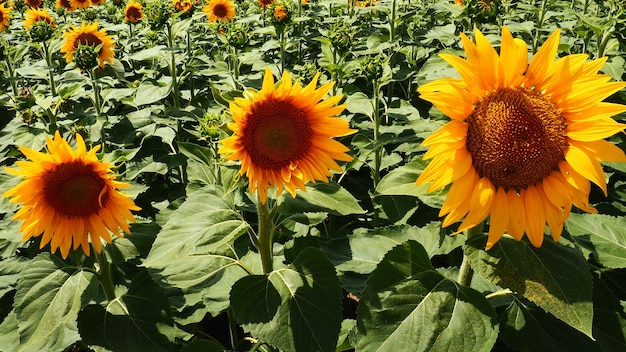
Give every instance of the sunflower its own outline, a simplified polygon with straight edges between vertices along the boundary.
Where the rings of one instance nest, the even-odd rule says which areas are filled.
[[[46,8],[41,9],[39,8],[30,8],[26,10],[25,15],[24,24],[24,28],[28,30],[32,28],[35,23],[39,21],[44,21],[48,23],[52,29],[56,27],[53,19],[50,14]]]
[[[66,53],[64,57],[68,63],[72,61],[74,57],[74,52],[79,44],[92,46],[95,47],[99,45],[102,45],[99,52],[99,63],[100,67],[104,67],[104,62],[112,62],[114,55],[113,49],[115,44],[111,36],[107,35],[106,29],[98,30],[98,23],[87,24],[83,22],[80,28],[70,24],[71,29],[64,33],[65,41],[61,49],[61,53]]]
[[[42,7],[43,3],[43,0],[24,0],[25,3],[31,8],[38,8]]]
[[[193,9],[193,4],[191,0],[173,0],[173,5],[176,10],[176,11],[181,12],[185,14],[191,13]]]
[[[72,7],[71,0],[56,0],[56,7],[65,9],[67,11],[71,11],[75,9]]]
[[[2,3],[1,5],[0,3],[0,31],[6,31],[9,26],[9,21],[11,17],[11,10],[13,10],[9,7],[6,7],[6,3]]]
[[[276,1],[274,0],[257,0],[259,5],[263,8],[267,7],[271,5]]]
[[[273,15],[274,21],[275,21],[279,23],[284,22],[288,17],[289,12],[288,12],[287,8],[283,5],[279,5],[274,7],[273,11]]]
[[[125,232],[131,233],[127,221],[136,221],[130,210],[141,210],[136,204],[117,190],[130,185],[116,181],[111,169],[112,165],[99,161],[96,155],[99,145],[87,152],[84,141],[80,135],[76,135],[77,150],[73,149],[57,130],[53,139],[47,138],[47,153],[23,147],[19,149],[31,161],[19,161],[15,164],[21,169],[4,168],[7,172],[19,176],[26,177],[18,185],[4,193],[3,197],[11,197],[11,202],[23,204],[13,219],[23,220],[20,230],[23,234],[22,240],[26,241],[31,238],[41,236],[40,249],[49,243],[53,254],[58,248],[65,259],[71,247],[75,250],[80,246],[86,255],[90,255],[89,238],[98,254],[102,248],[102,240],[111,243],[110,231],[120,237],[119,227]]]
[[[206,14],[209,22],[226,21],[232,21],[236,13],[234,4],[229,0],[210,0],[207,5],[203,7],[203,10]]]
[[[346,105],[334,106],[342,99],[341,95],[333,96],[321,102],[335,82],[328,83],[316,89],[319,72],[310,83],[303,88],[300,83],[292,83],[289,73],[284,72],[279,86],[275,90],[274,79],[270,69],[266,68],[261,91],[253,93],[246,92],[243,98],[237,98],[229,105],[234,122],[227,125],[235,134],[223,140],[219,153],[225,155],[227,160],[241,160],[240,174],[248,175],[250,192],[254,193],[258,188],[260,201],[265,204],[268,188],[276,188],[278,196],[285,187],[293,197],[297,189],[306,190],[304,183],[317,180],[326,182],[331,174],[329,170],[341,171],[340,166],[334,160],[349,161],[353,158],[346,154],[348,148],[331,138],[349,135],[357,131],[350,129],[346,121],[334,116],[342,112]]]
[[[71,5],[71,8],[75,10],[78,9],[82,9],[89,8],[91,5],[91,0],[69,0]]]
[[[91,0],[91,4],[92,6],[96,6],[101,4],[106,0]]]
[[[133,23],[137,23],[143,19],[144,15],[141,3],[133,0],[130,0],[126,6],[124,13],[124,17],[127,22]]]
[[[417,180],[418,185],[433,181],[427,191],[434,191],[452,183],[440,213],[445,219],[442,226],[448,226],[465,217],[457,231],[462,231],[477,225],[490,215],[487,249],[491,248],[506,232],[519,241],[525,232],[533,246],[542,246],[546,222],[555,241],[560,237],[564,223],[573,205],[587,212],[597,212],[588,203],[591,181],[608,193],[600,161],[626,161],[625,152],[603,139],[623,130],[626,126],[615,122],[611,117],[626,110],[626,106],[601,101],[626,86],[624,82],[609,82],[610,76],[596,74],[607,58],[588,61],[585,54],[569,55],[554,61],[559,41],[559,30],[553,33],[528,64],[527,45],[519,39],[514,39],[507,27],[503,27],[499,55],[480,31],[475,31],[476,45],[465,34],[461,36],[467,59],[445,54],[439,55],[459,72],[461,79],[443,78],[418,88],[421,98],[431,102],[452,120],[426,139],[422,144],[430,147],[423,159],[433,159]]]
[[[465,5],[464,0],[454,0],[454,3],[459,6],[463,6]]]

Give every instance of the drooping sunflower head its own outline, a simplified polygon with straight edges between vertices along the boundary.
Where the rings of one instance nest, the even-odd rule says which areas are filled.
[[[137,23],[143,19],[144,15],[142,5],[139,1],[130,0],[127,4],[125,8],[124,14],[124,18],[127,22],[132,23]]]
[[[229,22],[232,21],[236,14],[235,5],[229,0],[209,0],[206,6],[203,7],[203,10],[206,14],[209,22],[225,21]]]
[[[79,44],[92,46],[95,47],[101,46],[99,50],[99,66],[104,67],[105,62],[112,62],[114,55],[113,49],[115,45],[113,38],[107,34],[106,29],[98,30],[98,23],[96,22],[89,24],[83,22],[80,28],[70,24],[70,29],[64,33],[65,41],[60,51],[65,54],[66,61],[69,63],[73,61],[75,50],[78,48]]]
[[[275,188],[278,195],[285,189],[294,197],[297,189],[305,190],[305,183],[312,181],[327,181],[331,170],[342,171],[336,161],[349,161],[353,158],[346,154],[349,149],[333,138],[351,134],[357,131],[349,129],[349,123],[335,116],[344,111],[345,105],[336,105],[343,97],[339,95],[322,100],[334,83],[328,83],[316,89],[319,72],[307,86],[303,87],[299,82],[293,83],[288,73],[284,72],[279,86],[275,87],[273,75],[268,67],[265,72],[261,91],[252,93],[247,91],[242,98],[236,98],[230,105],[233,122],[228,124],[234,135],[223,140],[219,153],[225,155],[226,159],[241,161],[240,174],[248,177],[250,193],[258,190],[260,202],[265,203],[269,188]]]
[[[71,5],[71,7],[73,10],[80,9],[85,9],[90,7],[91,5],[91,0],[69,0]]]
[[[112,165],[99,161],[96,155],[99,146],[87,151],[81,135],[76,134],[76,149],[72,148],[67,141],[56,132],[54,139],[48,137],[46,153],[23,147],[19,149],[30,161],[17,161],[18,169],[4,168],[7,172],[24,178],[18,185],[4,193],[3,197],[11,197],[10,202],[22,204],[12,219],[23,220],[20,229],[23,234],[22,240],[26,241],[32,238],[41,236],[40,248],[49,243],[53,254],[58,248],[65,259],[70,250],[80,247],[86,255],[90,254],[90,242],[98,253],[102,252],[102,241],[111,243],[110,231],[122,238],[119,229],[130,234],[128,222],[136,221],[130,210],[140,210],[135,203],[117,190],[130,186],[129,184],[116,181],[111,169]]]
[[[5,31],[8,29],[9,25],[9,21],[11,17],[11,10],[12,10],[9,6],[8,8],[6,3],[2,3],[1,5],[0,3],[0,31]]]
[[[499,54],[480,31],[475,30],[475,43],[462,33],[461,37],[467,58],[444,54],[439,55],[457,70],[461,79],[445,78],[428,83],[418,89],[422,99],[429,101],[452,120],[426,139],[422,144],[430,147],[423,159],[433,159],[417,180],[417,184],[431,183],[428,190],[433,191],[452,183],[439,216],[447,215],[442,226],[448,226],[464,218],[458,230],[462,231],[478,225],[489,216],[490,222],[487,249],[493,246],[505,232],[519,240],[526,234],[533,246],[541,246],[546,224],[556,242],[573,205],[587,212],[596,211],[588,203],[591,181],[608,193],[600,161],[626,161],[625,152],[604,139],[624,129],[626,125],[619,124],[611,117],[626,110],[626,106],[602,101],[626,86],[624,82],[610,82],[610,76],[597,74],[607,58],[590,61],[585,54],[568,55],[554,61],[559,41],[559,30],[553,33],[528,63],[528,48],[522,40],[513,38],[507,27],[503,27]]]

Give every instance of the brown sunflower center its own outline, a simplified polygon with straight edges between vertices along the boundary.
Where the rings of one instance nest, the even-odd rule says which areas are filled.
[[[494,185],[509,189],[521,190],[541,180],[557,167],[559,161],[564,160],[564,150],[567,145],[565,137],[565,121],[552,102],[539,92],[524,88],[501,88],[478,103],[473,114],[467,119],[468,127],[466,146],[472,157],[472,163],[479,175],[492,181]]]
[[[102,44],[102,40],[92,33],[82,33],[77,36],[75,41],[74,44],[74,48],[77,48],[79,44],[95,47],[101,44]]]
[[[271,99],[253,104],[248,115],[247,124],[243,132],[243,144],[254,165],[263,169],[277,170],[287,166],[292,162],[306,155],[311,145],[312,133],[308,120],[306,112],[295,106],[289,100],[275,100]]]
[[[132,6],[126,10],[126,18],[131,21],[137,21],[142,18],[142,14],[139,8]]]
[[[227,15],[227,9],[225,5],[221,4],[216,4],[213,9],[213,12],[216,17],[221,18],[225,18]]]
[[[95,214],[100,210],[101,204],[105,204],[108,199],[108,193],[102,192],[105,186],[104,180],[93,170],[93,166],[85,164],[79,161],[74,161],[61,164],[43,176],[44,182],[43,192],[46,202],[56,211],[70,217],[83,217]]]

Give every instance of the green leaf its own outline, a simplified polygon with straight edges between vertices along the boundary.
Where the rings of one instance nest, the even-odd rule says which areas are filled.
[[[0,324],[0,346],[2,351],[18,351],[20,342],[19,329],[17,317],[14,310],[11,310],[7,316]]]
[[[613,217],[608,215],[592,214],[571,214],[565,224],[567,231],[571,234],[574,241],[578,244],[592,252],[596,260],[603,265],[609,268],[626,268],[626,234],[624,230],[626,227],[626,217]]]
[[[497,338],[497,324],[495,313],[487,300],[477,291],[447,279],[433,269],[427,253],[421,245],[414,241],[408,241],[391,250],[384,258],[368,280],[357,310],[357,351],[490,351]]]
[[[205,187],[203,192],[195,192],[177,209],[170,214],[168,221],[164,224],[143,264],[149,269],[152,276],[165,287],[172,287],[176,293],[171,299],[182,300],[183,304],[177,304],[177,309],[182,310],[187,306],[199,310],[198,303],[204,304],[206,311],[200,310],[194,318],[200,320],[206,312],[216,315],[228,307],[230,287],[239,279],[247,274],[233,249],[229,244],[247,231],[250,226],[241,219],[238,213],[230,209],[221,196],[205,192],[213,188]],[[218,189],[213,189],[219,195]]]
[[[275,270],[264,277],[255,276],[246,278],[234,285],[231,297],[231,305],[237,321],[254,336],[283,351],[333,351],[336,347],[341,325],[341,290],[333,267],[321,251],[315,248],[307,248],[289,266]],[[247,294],[252,297],[243,298]]]
[[[127,293],[118,298],[111,301],[105,307],[101,305],[89,305],[80,313],[78,321],[81,335],[85,343],[101,346],[114,351],[152,352],[159,351],[179,351],[178,347],[172,343],[174,333],[171,327],[173,323],[169,310],[169,302],[162,289],[150,279],[148,273],[144,270],[134,276]]]
[[[327,212],[336,215],[363,214],[365,212],[358,203],[358,201],[346,190],[338,184],[334,183],[314,183],[307,186],[307,192],[297,192],[296,198],[291,197],[288,193],[278,199],[278,211],[283,214],[290,214],[306,212]]]
[[[143,82],[138,86],[135,97],[135,104],[139,106],[154,103],[164,99],[169,95],[171,89],[170,78],[163,77],[160,81],[151,80],[147,80]]]
[[[414,160],[402,166],[396,168],[387,174],[379,183],[375,191],[375,197],[380,196],[411,196],[419,198],[425,204],[434,208],[441,208],[447,192],[443,190],[432,192],[427,192],[428,184],[417,186],[414,183],[429,163],[419,158],[415,158]]]
[[[470,239],[465,249],[475,271],[495,284],[522,295],[556,317],[569,325],[591,337],[593,312],[592,299],[592,278],[586,261],[580,252],[574,249],[548,240],[543,242],[542,247],[536,248],[525,242],[505,237],[499,240],[488,252],[483,250],[485,246],[486,236],[476,236]]]
[[[15,299],[15,311],[19,326],[20,342],[19,351],[60,351],[81,338],[78,333],[76,320],[79,312],[88,302],[94,298],[97,280],[92,272],[66,267],[64,263],[48,253],[37,255],[23,272],[18,281]]]
[[[440,223],[436,222],[420,228],[415,226],[403,225],[372,229],[356,229],[351,235],[322,244],[322,248],[339,271],[351,271],[367,275],[373,271],[389,250],[408,240],[418,241],[426,250],[429,257],[439,254],[445,254],[457,247],[461,246],[464,240],[464,235],[459,235],[454,237],[445,235],[441,230]]]
[[[347,105],[346,109],[350,112],[356,114],[362,114],[371,118],[374,113],[374,109],[372,99],[368,97],[368,96],[361,92],[354,92],[347,97],[345,102]]]

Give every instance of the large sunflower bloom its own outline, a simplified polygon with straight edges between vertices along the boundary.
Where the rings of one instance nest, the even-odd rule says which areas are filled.
[[[6,2],[1,4],[0,5],[0,31],[6,31],[6,30],[9,26],[9,21],[11,17],[11,9],[10,7],[6,7]]]
[[[260,201],[265,204],[268,188],[275,188],[279,195],[285,188],[294,197],[297,189],[305,190],[305,182],[320,180],[326,183],[331,174],[329,170],[341,171],[340,166],[334,160],[349,161],[353,158],[346,154],[348,148],[331,138],[354,133],[347,122],[335,116],[344,110],[345,105],[336,105],[342,98],[341,94],[321,101],[331,88],[334,82],[328,83],[316,89],[319,72],[307,86],[303,87],[297,82],[293,84],[287,71],[283,73],[281,83],[276,89],[272,72],[266,68],[261,91],[253,93],[246,92],[243,98],[237,98],[229,105],[234,122],[227,125],[235,134],[223,140],[219,153],[224,154],[228,160],[241,160],[240,174],[248,175],[250,192],[254,193],[258,188]]]
[[[125,18],[126,21],[132,23],[137,23],[142,20],[144,16],[143,9],[141,3],[133,0],[132,0],[130,1],[129,1],[125,8],[124,14]]]
[[[65,58],[68,63],[72,61],[74,57],[74,52],[77,48],[79,44],[83,45],[87,45],[95,47],[102,45],[99,52],[99,66],[104,68],[104,63],[107,62],[112,63],[114,55],[113,49],[115,44],[112,37],[107,35],[106,29],[102,29],[98,31],[98,23],[86,24],[84,21],[80,27],[71,25],[71,29],[64,33],[65,41],[61,48],[61,53],[65,53]]]
[[[75,250],[80,246],[85,254],[90,255],[90,241],[98,254],[102,248],[102,240],[111,243],[110,231],[120,237],[119,227],[125,232],[131,233],[127,221],[136,221],[130,210],[141,210],[132,201],[117,190],[130,185],[116,181],[111,169],[112,165],[99,161],[96,155],[99,145],[88,151],[80,134],[75,135],[77,147],[75,151],[57,131],[53,139],[48,137],[46,153],[23,147],[19,149],[31,161],[19,161],[15,164],[21,169],[4,168],[7,172],[25,178],[16,186],[2,195],[13,198],[9,201],[23,204],[13,218],[23,220],[20,230],[23,234],[22,240],[26,241],[34,237],[42,236],[40,246],[42,248],[49,243],[54,254],[58,248],[65,259],[71,247]]]
[[[588,61],[585,54],[569,55],[554,61],[559,41],[559,30],[553,33],[528,64],[528,51],[525,42],[513,38],[507,27],[503,27],[499,55],[482,33],[476,29],[474,44],[466,35],[460,34],[468,59],[446,54],[439,55],[458,71],[461,79],[445,78],[428,83],[418,89],[421,98],[431,102],[452,120],[426,139],[422,144],[430,147],[423,159],[433,159],[417,180],[417,185],[433,181],[427,191],[434,191],[452,183],[440,213],[444,218],[443,227],[464,219],[457,231],[473,228],[490,215],[487,249],[491,248],[506,232],[519,241],[525,233],[534,246],[542,246],[546,222],[555,241],[560,237],[564,223],[573,205],[587,212],[597,212],[588,203],[591,181],[608,193],[600,161],[626,161],[625,152],[604,139],[626,128],[610,118],[626,110],[624,105],[602,102],[606,98],[626,86],[624,82],[609,82],[610,76],[597,74],[607,58]]]
[[[226,21],[232,21],[236,13],[234,4],[229,0],[210,0],[207,5],[203,7],[203,10],[206,14],[209,22]]]
[[[51,29],[57,27],[51,15],[46,8],[30,8],[26,10],[25,15],[24,24],[24,28],[28,30],[32,28],[35,23],[39,21],[44,21],[50,24]]]

